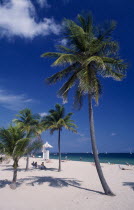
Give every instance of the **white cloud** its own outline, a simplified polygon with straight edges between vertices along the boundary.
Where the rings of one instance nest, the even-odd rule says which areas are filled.
[[[43,113],[39,113],[40,116],[43,117],[47,115],[49,113],[44,112]]]
[[[117,134],[118,133],[113,133],[115,132],[111,133],[111,136],[116,136]]]
[[[77,131],[77,135],[81,136],[82,137],[86,136],[82,133],[78,132]]]
[[[65,39],[63,39],[60,41],[59,42],[60,45],[67,46],[67,41],[68,43],[67,39],[63,38]]]
[[[46,7],[46,8],[50,8],[51,7],[48,3],[47,0],[37,0],[37,1],[41,8]]]
[[[58,34],[60,30],[60,25],[56,24],[54,19],[52,18],[45,18],[41,21],[37,21],[39,20],[39,18],[36,13],[34,5],[31,0],[6,0],[5,3],[0,5],[0,32],[1,36],[5,36],[9,37],[14,36],[18,36],[26,38],[33,38],[36,36],[40,35],[44,36],[48,35],[52,33],[54,34]],[[39,0],[38,1],[39,4],[40,2],[40,6],[47,5],[47,1]]]
[[[5,90],[0,89],[0,104],[1,106],[10,110],[17,111],[19,110],[27,107],[29,103],[33,102],[33,99],[29,98],[27,98],[27,96],[23,94],[19,95],[12,94]]]

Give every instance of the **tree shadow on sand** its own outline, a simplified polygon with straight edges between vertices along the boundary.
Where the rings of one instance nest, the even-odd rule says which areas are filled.
[[[57,171],[58,173],[58,169],[56,168],[47,168],[44,170],[49,171]]]
[[[9,187],[12,183],[12,182],[6,179],[4,180],[0,180],[0,189],[5,187],[8,186]],[[21,182],[17,182],[16,185],[18,188],[22,183]]]
[[[130,186],[130,187],[134,192],[134,182],[124,182],[123,185],[126,186]]]
[[[11,182],[5,179],[6,180],[0,180],[0,188],[3,188],[7,186],[5,185],[10,185],[11,183]]]
[[[61,178],[54,178],[50,176],[43,177],[38,176],[34,177],[28,178],[32,181],[26,184],[29,185],[33,185],[31,186],[40,185],[46,183],[48,183],[50,187],[61,188],[66,187],[70,187],[68,186],[74,187],[79,189],[88,191],[98,193],[104,195],[105,195],[105,194],[99,191],[93,190],[87,188],[81,187],[81,182],[83,182],[78,180],[71,178],[73,179]]]
[[[104,193],[99,191],[93,190],[86,188],[82,187],[81,185],[82,181],[77,180],[73,178],[72,179],[62,178],[56,178],[49,176],[45,176],[45,170],[42,171],[44,171],[44,175],[43,177],[39,176],[30,176],[26,178],[18,179],[17,182],[17,187],[20,187],[25,181],[26,183],[26,185],[36,186],[39,185],[46,183],[48,183],[50,187],[61,188],[65,187],[69,187],[69,186],[77,188],[81,190],[85,190],[91,192],[98,193],[104,195],[105,195]],[[10,185],[11,183],[11,181],[9,181],[5,179],[6,180],[0,180],[0,188],[3,188],[7,186],[5,185]],[[57,168],[49,168],[45,169],[49,171],[57,171]],[[8,170],[13,170],[13,169],[10,164],[10,167],[8,167],[5,169],[3,169],[3,171]],[[39,170],[41,169],[37,169],[31,168],[33,169],[29,169],[29,171],[32,170]],[[18,169],[18,171],[25,171],[25,169]]]
[[[13,167],[9,167],[11,168],[6,168],[1,171],[13,171]],[[17,170],[18,172],[25,171],[27,170],[25,168],[18,168]],[[36,170],[34,168],[30,168],[29,170],[28,168],[28,171]]]
[[[10,166],[6,166],[6,168],[2,169],[2,171],[13,171],[13,168],[11,164]],[[44,169],[43,168],[42,171],[46,171],[44,170],[49,171],[58,171],[58,169],[56,168],[48,168]],[[34,168],[30,168],[26,171],[39,170],[38,171],[42,170],[40,168],[36,168],[32,167]],[[24,169],[26,168],[18,168],[17,170],[18,172],[25,171],[27,170]],[[5,167],[5,166],[4,166],[4,167]]]

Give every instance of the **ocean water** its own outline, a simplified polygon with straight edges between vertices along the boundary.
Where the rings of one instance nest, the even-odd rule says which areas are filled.
[[[100,153],[99,156],[100,162],[103,163],[108,163],[108,162],[116,164],[126,164],[126,163],[134,165],[134,153],[130,154],[130,153]],[[65,160],[66,158],[70,160],[77,161],[92,162],[94,161],[93,156],[91,153],[62,153],[61,156],[62,160]],[[58,153],[50,153],[50,159],[58,159]],[[37,157],[40,156],[42,157],[42,154],[38,154]]]

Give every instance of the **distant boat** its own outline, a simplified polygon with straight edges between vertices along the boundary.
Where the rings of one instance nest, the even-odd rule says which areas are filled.
[[[107,152],[104,153],[107,154]]]

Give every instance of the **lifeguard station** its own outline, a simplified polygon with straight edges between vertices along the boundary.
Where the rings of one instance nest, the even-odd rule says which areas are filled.
[[[43,160],[49,160],[49,149],[54,147],[47,143],[49,142],[46,142],[43,146],[42,150],[43,154]]]

